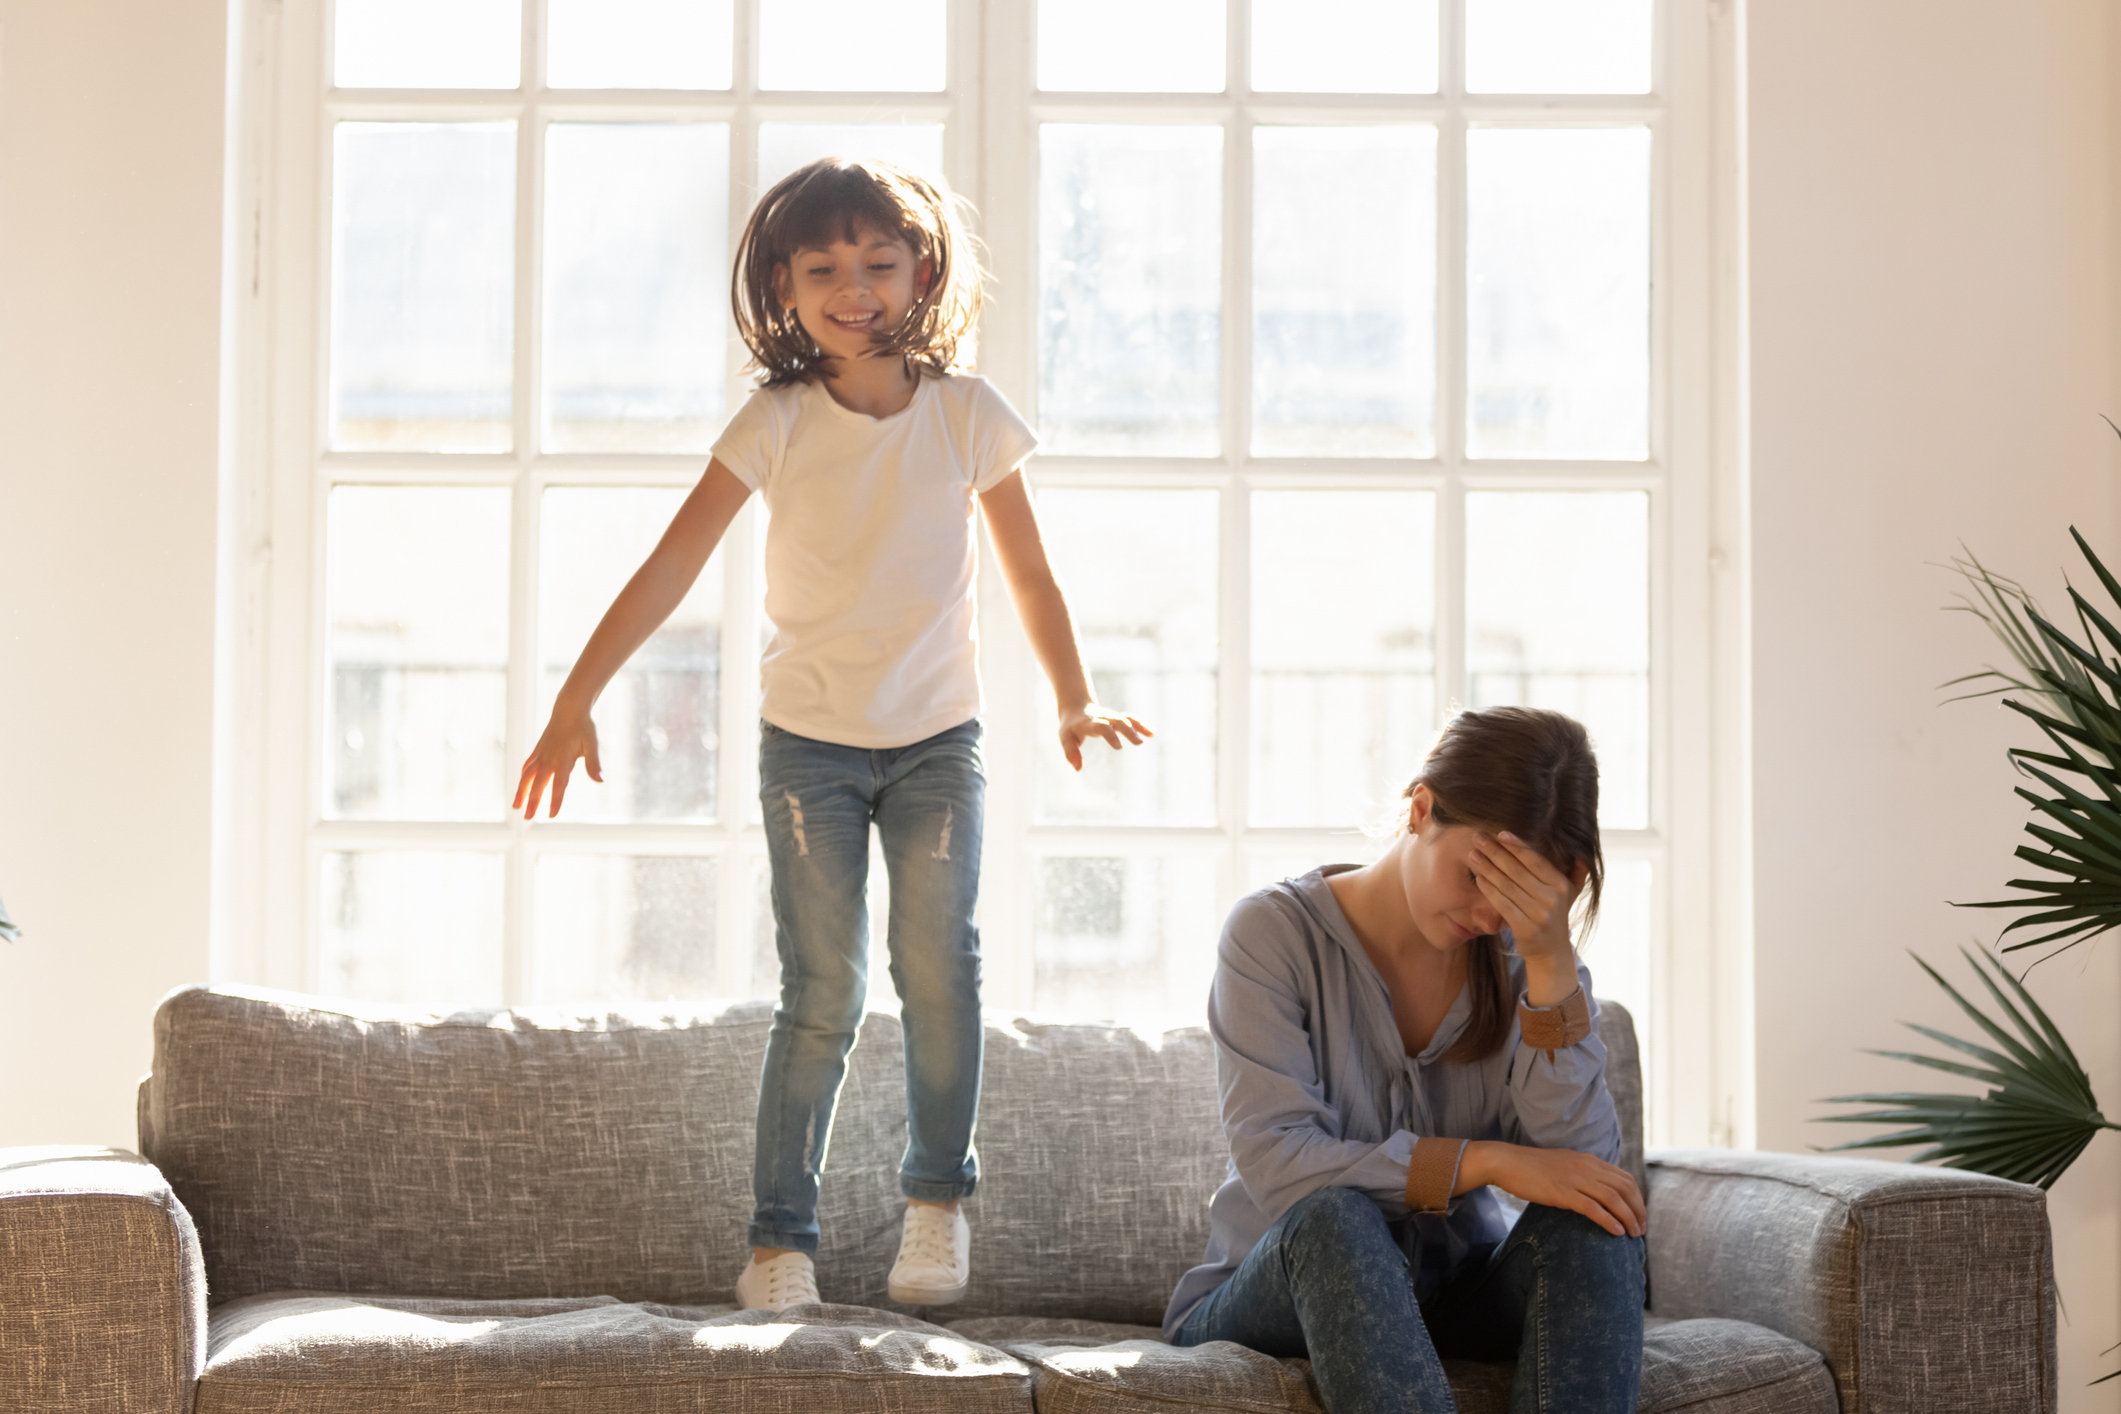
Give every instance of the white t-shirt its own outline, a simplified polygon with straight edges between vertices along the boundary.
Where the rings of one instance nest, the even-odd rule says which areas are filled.
[[[909,406],[888,418],[875,419],[840,406],[819,383],[756,390],[726,426],[712,453],[749,487],[761,492],[771,512],[765,546],[766,612],[776,630],[761,659],[762,717],[778,727],[814,739],[869,749],[902,747],[969,720],[981,710],[974,610],[976,547],[974,496],[1006,479],[1036,446],[1036,435],[984,378],[921,376]]]

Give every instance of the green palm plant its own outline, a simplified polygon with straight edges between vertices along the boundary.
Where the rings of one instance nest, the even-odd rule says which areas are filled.
[[[2026,910],[2003,929],[2003,939],[2025,929],[2036,935],[2000,944],[2005,953],[2057,943],[2056,953],[2121,926],[2121,628],[2121,585],[2073,526],[2070,533],[2112,607],[2105,612],[2073,585],[2068,592],[2081,642],[2047,616],[2022,585],[1989,570],[1970,554],[1950,564],[1971,590],[1954,607],[1980,618],[2009,652],[2012,668],[1990,667],[1946,685],[1988,684],[1962,698],[2007,694],[2001,704],[2036,724],[2050,749],[2013,748],[2008,755],[2028,782],[2015,791],[2035,812],[2014,855],[2042,875],[2008,881],[2017,895],[1963,906]],[[1988,1085],[1986,1094],[1874,1093],[1837,1097],[1827,1102],[1884,1107],[1824,1117],[1832,1122],[1903,1125],[1892,1132],[1832,1147],[1839,1150],[1926,1146],[1916,1156],[2048,1188],[2102,1129],[2121,1128],[2103,1117],[2084,1070],[2051,1020],[2001,961],[1968,956],[2003,1021],[1984,1013],[1918,957],[1917,963],[1996,1044],[1991,1048],[1918,1025],[1912,1030],[1980,1064],[1904,1052],[1875,1052]]]
[[[2041,846],[2020,845],[2015,857],[2055,877],[2011,879],[2007,884],[2021,896],[1964,905],[1975,908],[2036,909],[2005,926],[2004,937],[2024,928],[2047,930],[2002,946],[2008,952],[2058,941],[2066,948],[2121,925],[2121,657],[2121,631],[2073,585],[2068,592],[2085,642],[2081,643],[2045,616],[2023,587],[1986,569],[1970,555],[1951,566],[1966,579],[1974,595],[1953,606],[1981,618],[2016,659],[2016,672],[1990,667],[1946,686],[1986,681],[1993,685],[1966,698],[2022,691],[2038,705],[2005,697],[2001,705],[2033,721],[2056,750],[2011,749],[2010,756],[2021,773],[2050,793],[2021,784],[2015,791],[2036,813],[2025,829]],[[2121,614],[2121,585],[2073,526],[2070,533],[2108,596]]]
[[[1870,1052],[1988,1084],[1986,1095],[1895,1092],[1834,1097],[1828,1101],[1890,1107],[1824,1117],[1829,1122],[1908,1125],[1904,1129],[1831,1147],[1839,1151],[1928,1145],[1913,1160],[1938,1162],[2048,1188],[2102,1129],[2121,1129],[2101,1114],[2088,1077],[2058,1029],[2017,978],[1997,960],[1964,953],[2009,1027],[1992,1020],[1918,956],[1916,962],[1995,1043],[1994,1049],[1916,1023],[1902,1023],[1919,1034],[1979,1063],[1971,1064],[1911,1052]]]

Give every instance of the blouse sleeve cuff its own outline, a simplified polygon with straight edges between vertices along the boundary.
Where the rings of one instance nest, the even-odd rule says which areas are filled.
[[[1467,1140],[1435,1137],[1423,1137],[1416,1140],[1408,1165],[1406,1202],[1412,1212],[1446,1213],[1456,1185]]]
[[[1588,999],[1580,985],[1570,996],[1554,1006],[1535,1008],[1521,1000],[1519,1010],[1520,1033],[1524,1044],[1531,1048],[1547,1052],[1551,1061],[1554,1050],[1576,1046],[1591,1033],[1591,1020]]]

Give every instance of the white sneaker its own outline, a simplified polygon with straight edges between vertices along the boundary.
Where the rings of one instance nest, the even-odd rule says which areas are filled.
[[[745,1267],[736,1284],[737,1303],[743,1310],[762,1309],[778,1312],[794,1306],[820,1303],[812,1258],[801,1252],[789,1252],[764,1262],[753,1261]]]
[[[969,1281],[969,1226],[962,1213],[928,1205],[908,1203],[898,1255],[887,1282],[890,1299],[906,1305],[940,1305],[958,1302],[966,1293]]]

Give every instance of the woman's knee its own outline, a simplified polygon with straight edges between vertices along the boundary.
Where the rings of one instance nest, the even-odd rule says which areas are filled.
[[[1405,1260],[1378,1205],[1361,1191],[1343,1186],[1328,1186],[1313,1191],[1293,1204],[1282,1219],[1283,1241],[1322,1246],[1344,1256],[1390,1253],[1396,1260]]]
[[[1643,1284],[1645,1239],[1614,1234],[1586,1216],[1570,1210],[1532,1204],[1524,1211],[1512,1236],[1536,1245],[1542,1263],[1550,1268],[1558,1266],[1574,1272],[1577,1280],[1612,1289],[1617,1293],[1634,1292],[1639,1303]]]

